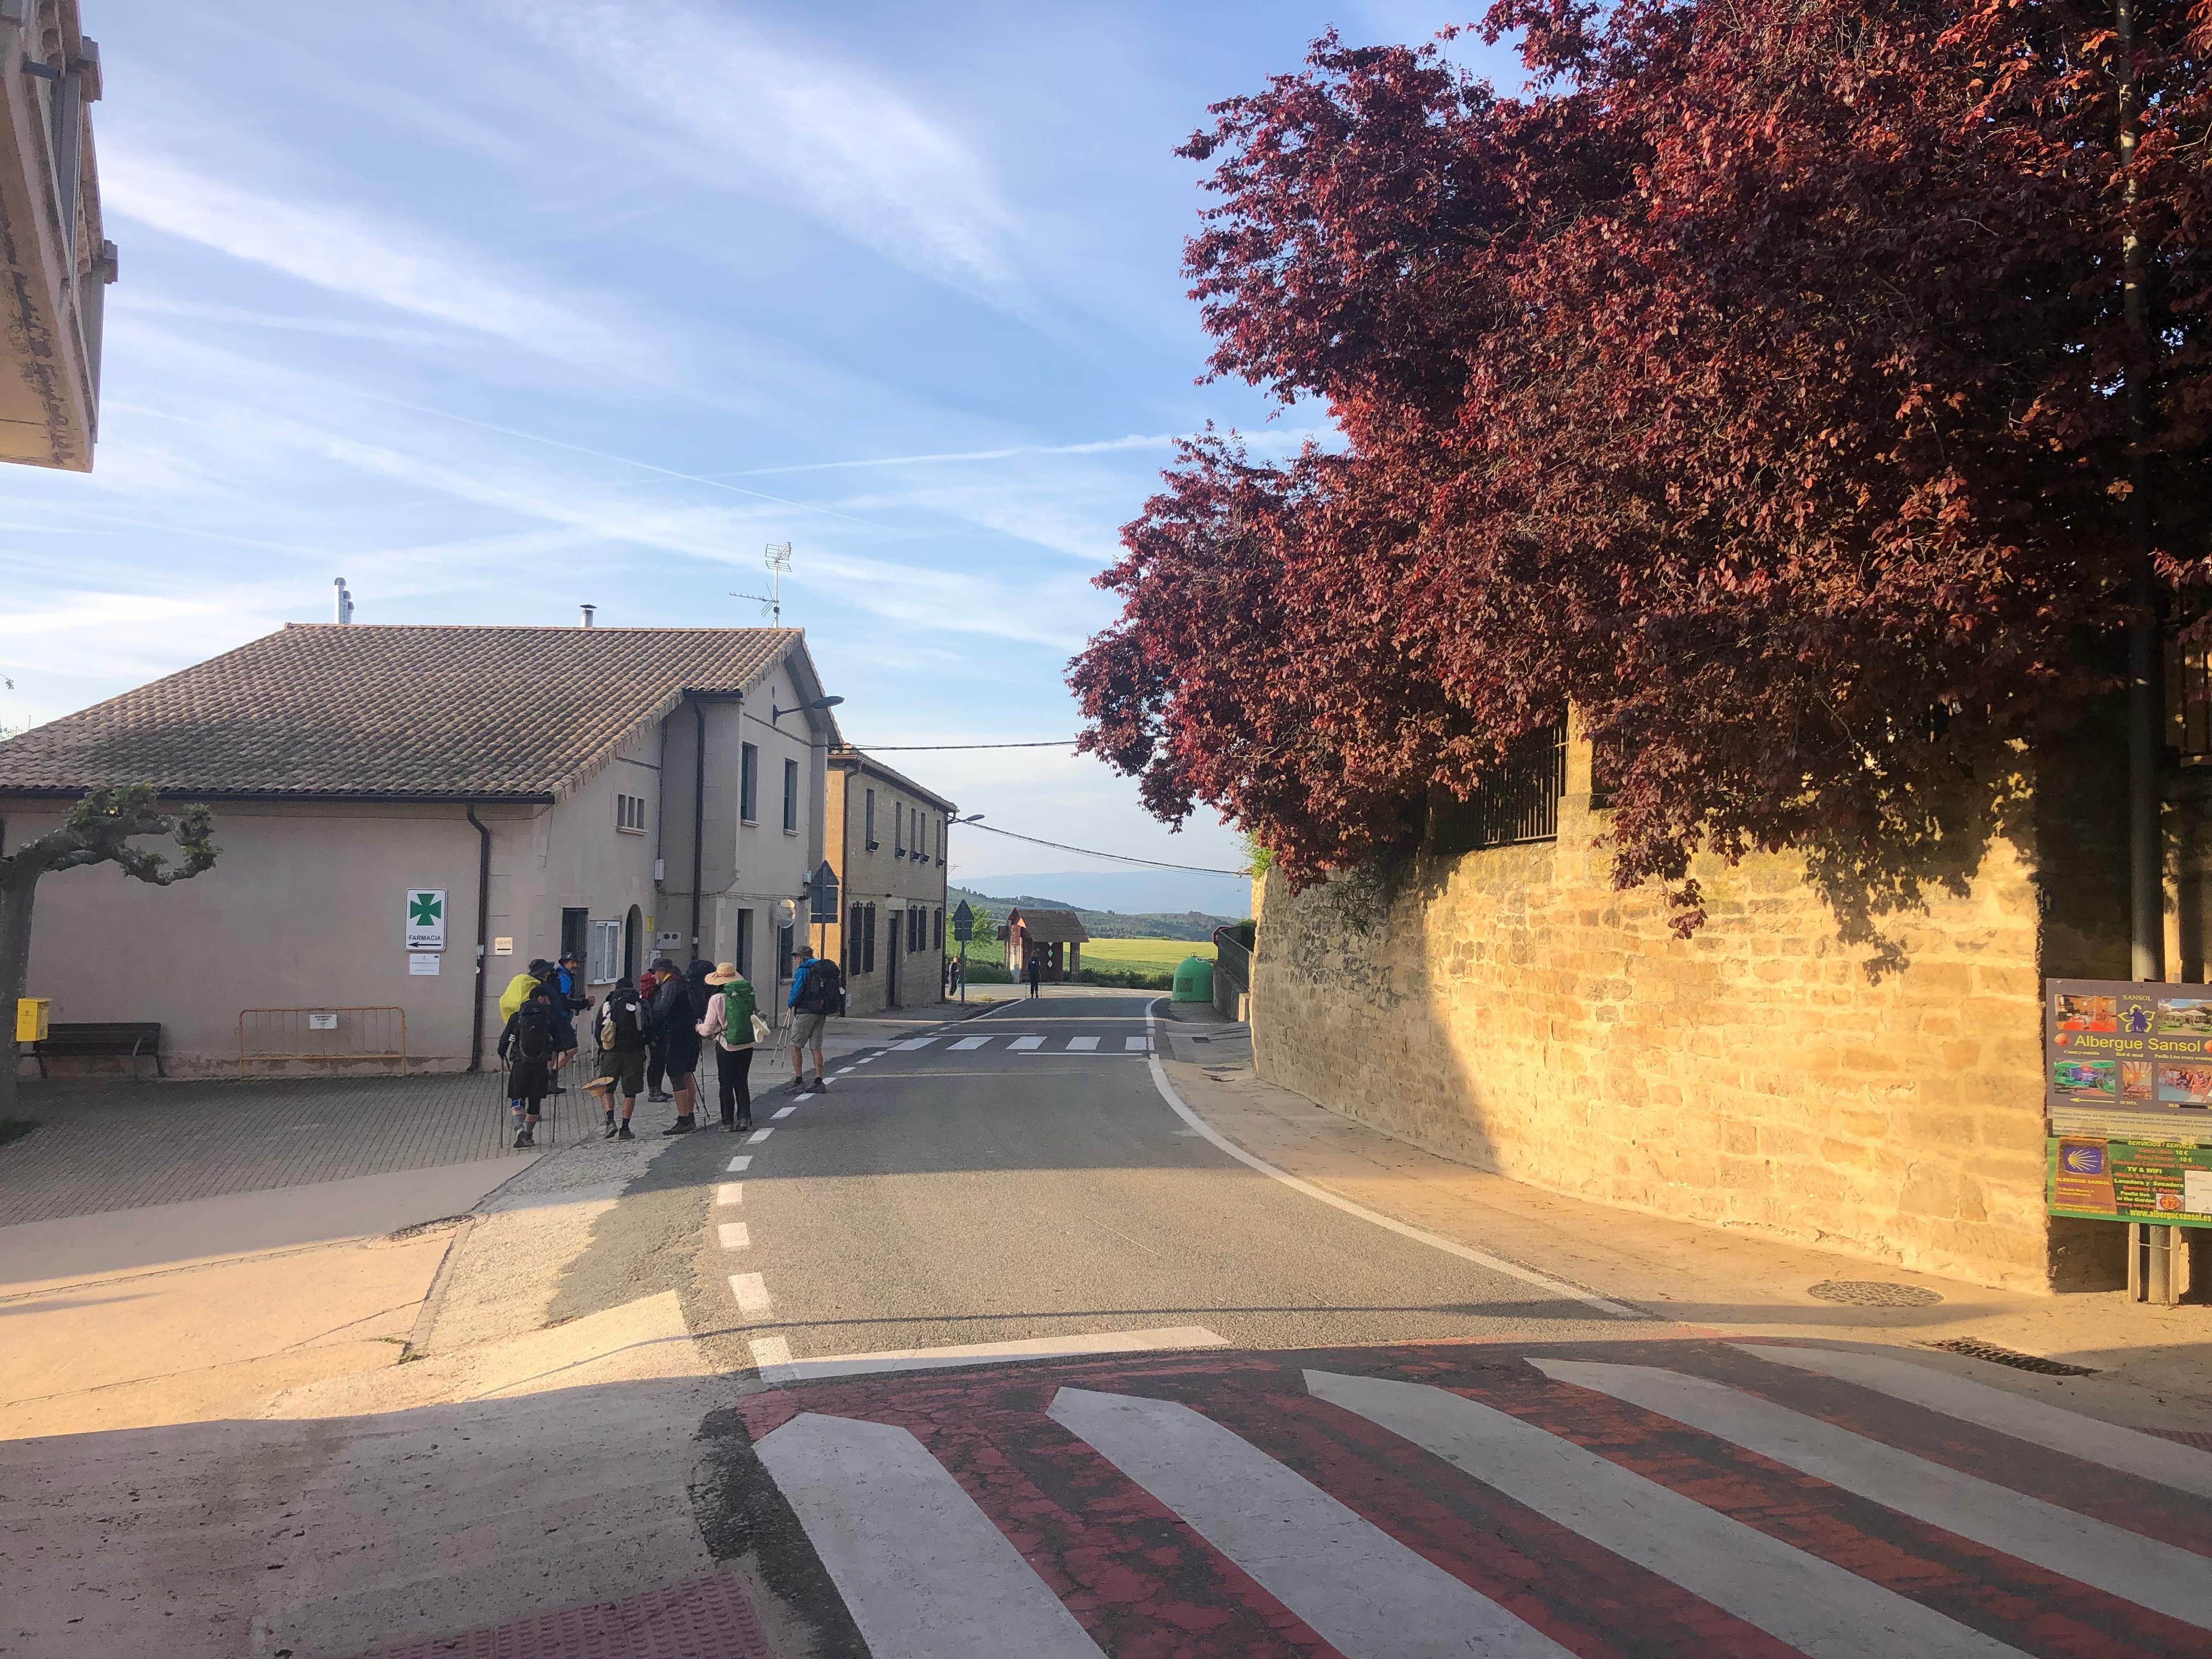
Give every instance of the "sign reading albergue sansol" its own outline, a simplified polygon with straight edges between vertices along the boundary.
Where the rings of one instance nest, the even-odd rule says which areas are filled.
[[[2212,986],[2055,980],[2046,982],[2047,1200],[2053,1214],[2212,1227]]]

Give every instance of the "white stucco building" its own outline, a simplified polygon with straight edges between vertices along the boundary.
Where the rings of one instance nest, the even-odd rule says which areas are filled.
[[[800,630],[573,628],[295,625],[0,744],[0,834],[10,846],[51,826],[88,787],[151,781],[172,805],[203,800],[214,810],[218,864],[194,880],[157,890],[103,866],[49,875],[39,886],[27,994],[52,998],[54,1021],[159,1020],[172,1073],[223,1072],[274,1044],[335,1054],[404,1020],[410,1065],[455,1069],[489,1057],[499,1031],[498,993],[532,958],[576,950],[595,988],[641,968],[655,954],[738,960],[769,1000],[789,970],[788,900],[804,928],[806,878],[823,857],[826,753],[840,741]],[[410,949],[410,894],[442,894],[443,947]],[[301,1040],[284,1035],[336,1012],[343,1022]]]

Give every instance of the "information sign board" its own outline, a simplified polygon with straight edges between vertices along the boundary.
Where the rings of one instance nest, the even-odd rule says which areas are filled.
[[[410,951],[445,950],[447,941],[447,890],[427,890],[406,889],[404,947]]]
[[[2045,1075],[2047,1132],[2047,1207],[2056,1215],[2212,1227],[2212,986],[2054,979],[2046,982]]]

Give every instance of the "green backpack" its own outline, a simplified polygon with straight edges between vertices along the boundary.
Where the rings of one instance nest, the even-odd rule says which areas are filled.
[[[720,988],[724,1004],[723,1044],[731,1048],[752,1047],[756,1042],[753,1022],[757,1003],[754,988],[748,981],[738,980]]]

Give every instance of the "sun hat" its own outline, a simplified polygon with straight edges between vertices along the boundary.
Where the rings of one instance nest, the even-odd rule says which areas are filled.
[[[726,985],[743,977],[734,963],[724,962],[716,964],[713,971],[705,976],[704,982],[710,986]]]

